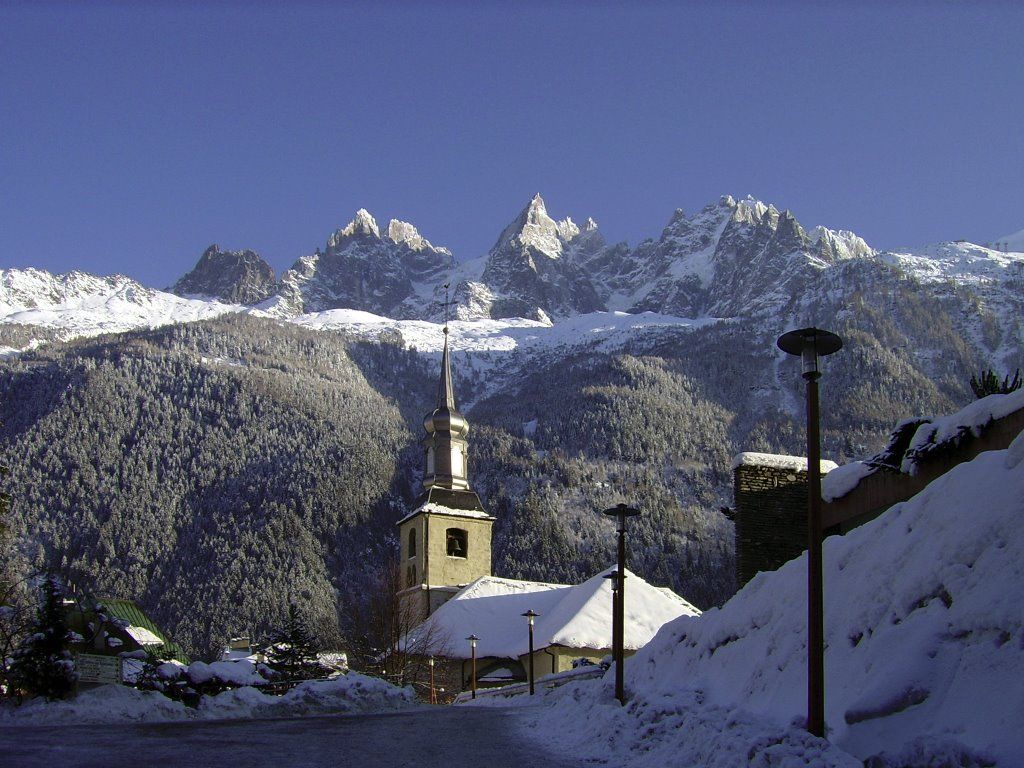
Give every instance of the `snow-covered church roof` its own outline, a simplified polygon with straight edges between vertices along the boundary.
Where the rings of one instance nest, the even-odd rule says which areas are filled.
[[[489,576],[481,577],[465,587],[433,613],[415,632],[427,631],[445,647],[439,654],[452,658],[470,658],[470,646],[465,638],[474,633],[478,638],[477,657],[517,658],[528,652],[528,627],[522,615],[530,609],[541,615],[536,618],[534,642],[535,650],[555,645],[573,648],[611,649],[612,643],[612,601],[611,580],[604,577],[615,569],[609,568],[577,586],[514,580]],[[667,588],[655,587],[626,569],[625,646],[627,650],[637,650],[648,642],[665,623],[682,615],[698,616],[700,611]]]

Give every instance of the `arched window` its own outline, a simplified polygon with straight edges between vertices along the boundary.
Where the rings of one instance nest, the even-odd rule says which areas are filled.
[[[453,557],[464,558],[468,557],[468,535],[465,530],[453,528],[449,528],[446,532],[446,551],[448,556]]]
[[[409,530],[408,545],[408,558],[412,558],[416,556],[417,552],[416,530],[414,528]]]

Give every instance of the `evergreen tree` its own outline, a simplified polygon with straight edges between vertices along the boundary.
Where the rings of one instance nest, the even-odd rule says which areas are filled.
[[[12,681],[18,689],[35,696],[44,696],[49,699],[60,699],[66,697],[73,687],[77,677],[71,653],[65,648],[69,633],[63,601],[63,589],[58,578],[50,574],[44,582],[42,598],[37,620],[32,632],[15,652],[11,670]]]
[[[284,625],[274,633],[271,644],[267,651],[268,664],[287,679],[305,679],[319,676],[321,670],[317,657],[317,648],[307,622],[296,604],[292,601],[289,605]]]
[[[1001,383],[993,369],[989,369],[982,372],[979,377],[972,376],[970,384],[973,391],[978,399],[994,394],[1007,394],[1020,388],[1022,384],[1020,368],[1016,370],[1013,381],[1008,374]]]

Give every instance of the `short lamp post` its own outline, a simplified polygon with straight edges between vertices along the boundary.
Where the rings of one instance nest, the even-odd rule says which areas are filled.
[[[624,609],[625,597],[624,588],[626,564],[626,553],[625,538],[627,518],[640,515],[639,509],[621,503],[614,507],[604,510],[603,514],[616,518],[618,525],[618,562],[617,569],[618,577],[616,581],[613,602],[613,654],[616,666],[615,684],[616,688],[616,697],[623,706],[625,704],[624,683]]]
[[[477,691],[477,676],[476,653],[477,643],[479,639],[475,634],[472,634],[466,638],[470,643],[471,649],[471,698],[475,700]]]
[[[807,420],[808,494],[808,657],[807,727],[809,732],[822,738],[825,733],[824,708],[824,632],[822,554],[821,480],[820,465],[820,418],[817,380],[822,376],[818,366],[819,357],[830,355],[842,348],[842,339],[834,333],[812,327],[790,331],[779,337],[777,344],[782,351],[802,358],[802,375],[806,382]]]
[[[535,694],[534,655],[534,630],[535,618],[539,615],[531,609],[521,615],[528,618],[529,636],[529,691],[531,696]]]
[[[437,704],[437,697],[435,685],[435,658],[431,655],[428,660],[430,677],[430,696],[429,700],[431,704]]]

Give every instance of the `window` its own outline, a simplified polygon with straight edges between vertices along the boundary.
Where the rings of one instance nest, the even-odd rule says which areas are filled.
[[[408,558],[414,558],[417,553],[416,532],[415,528],[409,530],[408,545]]]
[[[461,529],[449,528],[446,532],[446,550],[448,556],[453,557],[466,558],[468,555],[468,536],[466,531]]]

